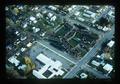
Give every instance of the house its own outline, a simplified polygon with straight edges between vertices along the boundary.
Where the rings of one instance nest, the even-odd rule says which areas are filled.
[[[23,37],[21,37],[20,40],[23,41],[27,39],[27,36]]]
[[[30,18],[31,21],[34,21],[36,18],[32,16]]]
[[[72,5],[71,8],[76,8],[77,6],[76,5]]]
[[[34,33],[36,33],[40,31],[40,28],[32,27],[34,28],[32,28]]]
[[[97,58],[101,58],[101,56],[99,55],[96,56]]]
[[[83,22],[84,21],[86,20],[80,17],[78,17],[78,20]]]
[[[88,10],[85,12],[91,15],[92,14],[94,13]]]
[[[48,12],[45,10],[42,11],[43,15],[44,14]]]
[[[23,64],[17,68],[20,70],[21,68],[21,70],[25,70],[26,67],[28,67],[24,64]]]
[[[115,43],[116,42],[112,40],[106,45],[111,48]]]
[[[37,12],[36,17],[41,18],[39,17],[43,17],[44,16],[40,13],[38,13]]]
[[[89,9],[89,6],[81,6],[84,7],[85,9]]]
[[[53,6],[52,6],[47,7],[53,10],[56,10],[57,8]]]
[[[52,13],[48,13],[48,17],[50,18],[54,15]]]
[[[102,30],[104,31],[108,31],[110,29],[108,27],[104,26]]]
[[[93,20],[92,23],[94,24],[96,21],[97,20]]]
[[[91,63],[96,66],[97,66],[97,67],[101,64],[95,60],[94,59]]]
[[[20,54],[20,52],[18,52],[14,55],[19,56]]]
[[[16,59],[18,57],[15,56],[13,56],[9,58],[8,61],[13,64],[15,64],[15,66],[18,66],[20,63],[20,61]]]
[[[114,13],[111,9],[108,13],[109,16],[114,17]]]
[[[81,13],[77,11],[76,11],[74,15],[77,16]]]
[[[21,48],[21,52],[24,52],[26,49],[27,48]]]
[[[37,21],[35,17],[32,16],[31,15],[30,20],[34,22],[32,23],[37,23]]]
[[[34,32],[36,33],[40,31],[40,28],[36,28]]]
[[[32,43],[30,41],[27,45],[27,47],[31,47],[32,45]]]
[[[38,7],[33,8],[36,10],[38,10]]]
[[[95,18],[96,15],[97,14],[91,11],[87,10],[88,11],[84,11],[91,16],[93,18]]]
[[[41,62],[44,66],[40,68],[42,69],[37,70],[33,70],[33,75],[38,78],[40,79],[44,79],[51,78],[55,76],[61,75],[61,76],[65,73],[63,72],[65,71],[61,70],[62,66],[62,63],[61,62],[56,60],[56,61],[51,60],[51,59],[44,55],[45,54],[40,53],[36,58],[39,62],[40,60],[40,64]]]
[[[19,31],[16,31],[15,33],[18,37],[20,35]]]
[[[72,9],[72,7],[68,8],[68,9],[69,13]]]
[[[85,13],[84,12],[83,16],[90,18],[91,16],[89,14]]]
[[[27,23],[26,22],[23,26],[23,28],[26,28],[27,27]]]
[[[55,21],[57,17],[54,15],[51,19],[50,21]]]
[[[45,36],[46,32],[45,32],[41,34],[42,37]]]
[[[103,68],[105,70],[109,73],[113,70],[113,66],[107,63]]]
[[[89,76],[85,73],[81,73],[80,75],[81,79],[84,79],[88,77]]]

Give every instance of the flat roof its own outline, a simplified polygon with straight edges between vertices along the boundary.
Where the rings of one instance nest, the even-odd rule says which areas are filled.
[[[40,67],[42,68],[38,70],[39,71],[35,70],[33,71],[33,75],[40,79],[43,78],[47,79],[46,78],[51,78],[55,75],[59,76],[57,75],[63,75],[64,73],[65,72],[61,70],[62,64],[61,62],[57,60],[58,61],[53,61],[53,60],[49,58],[45,55],[41,53],[35,58],[46,65],[42,66],[44,67]],[[52,73],[48,75],[46,75],[46,73],[44,72],[49,71]],[[37,75],[38,74],[40,75]],[[48,77],[46,77],[46,76],[47,76]]]
[[[11,57],[7,60],[13,64],[15,64],[15,66],[18,66],[20,62],[21,61],[17,60],[15,56],[13,56]]]
[[[93,65],[98,66],[100,65],[100,63],[94,60],[92,62]]]
[[[109,74],[113,69],[113,66],[107,63],[103,68],[104,70],[108,71]]]
[[[114,45],[115,41],[112,40],[106,45],[109,46],[110,48]]]

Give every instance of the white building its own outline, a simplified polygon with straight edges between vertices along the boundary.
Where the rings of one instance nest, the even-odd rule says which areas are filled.
[[[91,16],[89,14],[85,13],[84,12],[83,16],[90,18]]]
[[[55,15],[49,20],[51,21],[55,21],[57,17]]]
[[[52,6],[47,7],[53,10],[56,10],[57,8],[53,6]]]
[[[91,62],[91,63],[96,66],[98,67],[100,64],[100,63],[94,60]]]
[[[111,9],[108,13],[109,16],[114,17],[113,13],[114,15],[114,13]]]
[[[45,32],[41,34],[42,37],[45,36],[46,32]]]
[[[21,48],[21,52],[24,52],[26,49],[27,48]]]
[[[23,28],[26,28],[27,27],[27,23],[26,22],[23,26]]]
[[[99,55],[97,55],[97,58],[101,58],[101,56]]]
[[[111,28],[109,28],[105,26],[104,26],[102,30],[105,31],[107,31]]]
[[[36,18],[32,16],[30,18],[31,21],[34,21]]]
[[[97,20],[93,20],[92,23],[94,24],[96,21]]]
[[[81,79],[87,78],[89,76],[85,73],[81,73],[80,75]]]
[[[93,18],[95,18],[96,14],[96,13],[93,12],[88,10],[89,11],[84,11],[91,16]]]
[[[50,18],[54,15],[52,13],[48,13],[48,17]]]
[[[83,22],[84,21],[86,20],[80,17],[78,17],[78,20]]]
[[[46,64],[42,67],[40,68],[42,69],[37,70],[33,70],[33,75],[40,79],[46,79],[49,78],[47,79],[51,78],[56,75],[56,76],[61,75],[61,77],[64,73],[65,72],[61,70],[62,64],[60,61],[54,61],[49,58],[43,54],[39,54],[36,58],[38,60],[44,64]],[[50,73],[48,77],[47,78],[44,74],[47,72],[49,72]]]
[[[113,66],[109,64],[107,64],[102,68],[107,71],[108,71],[109,74],[113,69]]]
[[[20,54],[20,52],[18,52],[14,55],[19,56]]]
[[[89,6],[81,6],[87,9],[89,9]]]
[[[76,11],[74,15],[77,16],[81,13],[77,11]]]
[[[17,30],[15,33],[18,37],[20,34]]]
[[[18,57],[13,56],[9,58],[8,61],[13,64],[15,64],[15,66],[18,66],[20,63],[20,61],[16,59]]]
[[[32,45],[32,43],[30,41],[27,45],[27,47],[31,47]]]
[[[42,17],[44,16],[40,13],[37,13],[36,16],[38,18]]]
[[[40,30],[40,28],[36,28],[32,31],[35,33],[39,32]]]
[[[26,35],[25,37],[21,37],[20,40],[22,41],[27,39]]]
[[[26,67],[28,67],[24,64],[18,67],[19,71],[21,68],[21,70],[25,70]]]
[[[69,13],[72,9],[71,6],[70,8],[68,8]]]
[[[34,33],[36,33],[40,31],[40,28],[32,27],[34,28],[32,28]]]
[[[111,48],[115,43],[116,42],[112,40],[106,45]]]
[[[34,22],[32,23],[37,23],[37,21],[35,17],[32,16],[31,15],[30,20]]]

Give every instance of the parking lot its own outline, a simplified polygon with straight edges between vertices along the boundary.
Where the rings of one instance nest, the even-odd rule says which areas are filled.
[[[63,68],[68,69],[70,69],[72,67],[70,66],[74,64],[61,57],[56,54],[48,49],[44,47],[37,43],[28,51],[31,58],[32,58],[33,62],[37,63],[37,68],[39,68],[40,67],[39,62],[36,62],[36,56],[40,54],[41,53],[43,53],[48,57],[54,60],[60,60],[58,61],[62,62],[63,66]]]

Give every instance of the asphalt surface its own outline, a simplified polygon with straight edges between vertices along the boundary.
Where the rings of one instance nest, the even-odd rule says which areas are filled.
[[[105,39],[111,39],[113,35],[114,31],[114,28],[111,28],[113,29],[109,32],[107,32],[103,35],[105,36],[100,38],[100,39],[90,51],[80,60],[79,61],[66,75],[62,78],[73,78],[80,69],[80,68],[84,67],[84,63],[85,65],[89,60],[90,62],[90,59],[94,57],[97,52],[98,49],[100,49],[103,42],[107,40]]]
[[[74,64],[76,64],[78,60],[73,59],[72,56],[71,56],[68,54],[64,52],[58,50],[50,45],[49,42],[42,40],[38,40],[40,41],[35,41],[37,42],[41,45],[45,47],[53,52],[59,56],[65,59]]]
[[[87,65],[84,69],[85,70],[91,73],[96,76],[96,77],[101,79],[110,78],[110,77],[104,75],[100,72]]]
[[[35,67],[38,68],[42,66],[40,65],[39,61],[36,61],[36,57],[42,52],[49,58],[53,59],[58,60],[63,64],[62,67],[66,69],[72,68],[71,67],[71,66],[73,63],[71,61],[67,60],[60,56],[56,53],[52,51],[52,50],[47,47],[45,46],[47,45],[42,44],[38,41],[33,41],[38,43],[34,43],[36,44],[31,48],[29,52],[30,56],[33,61],[34,62],[35,62],[37,66]]]
[[[97,31],[96,29],[89,27],[90,31],[92,30],[93,32],[98,34],[99,36],[100,34],[100,39],[99,40],[89,52],[73,67],[75,68],[73,68],[62,78],[71,78],[76,75],[76,71],[77,72],[81,69],[79,68],[83,68],[85,65],[83,64],[85,64],[93,57],[94,57],[97,52],[97,50],[101,48],[102,43],[107,39],[111,39],[112,37],[113,32],[114,34],[114,28],[109,32],[105,33],[105,34],[100,31]],[[75,23],[79,24],[87,28],[88,28],[88,26],[84,24],[79,22],[80,21],[70,19],[69,17],[75,13],[75,11],[79,10],[79,8],[74,8],[76,9],[72,10],[72,12],[65,16],[60,15],[60,16],[68,21],[73,25]],[[99,14],[101,15],[97,17],[96,20],[99,20],[100,18],[105,16],[111,8],[109,6],[109,8],[105,10],[106,11],[101,13],[103,14]],[[96,72],[95,72],[91,69],[87,67],[87,69],[88,69],[99,78],[107,78],[102,75]]]

